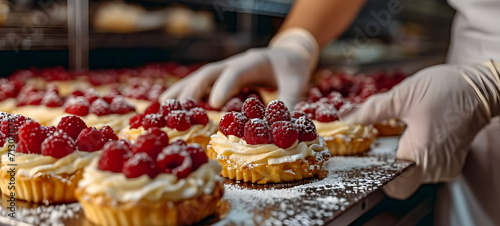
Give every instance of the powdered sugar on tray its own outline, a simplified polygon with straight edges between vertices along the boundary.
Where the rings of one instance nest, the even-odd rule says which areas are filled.
[[[74,203],[70,204],[65,204],[51,205],[47,206],[43,205],[36,207],[29,208],[20,207],[16,208],[16,220],[12,219],[11,217],[7,216],[10,212],[4,208],[0,208],[0,224],[17,225],[31,225],[50,226],[69,225],[68,222],[72,219],[80,215],[82,210],[80,203]]]

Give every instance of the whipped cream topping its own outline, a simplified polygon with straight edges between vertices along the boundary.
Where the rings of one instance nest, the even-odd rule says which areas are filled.
[[[24,106],[16,107],[13,111],[13,113],[22,115],[31,118],[40,123],[44,125],[51,122],[53,120],[62,114],[64,114],[64,108],[60,107],[57,107],[53,108],[42,105],[28,105]]]
[[[76,151],[62,158],[58,159],[51,156],[47,156],[39,154],[27,154],[16,152],[15,162],[8,161],[7,155],[2,155],[2,170],[9,170],[10,166],[3,164],[7,162],[16,164],[17,174],[22,175],[29,177],[33,177],[40,173],[47,174],[57,175],[64,174],[73,174],[78,170],[82,169],[91,162],[91,160],[98,156],[101,152],[86,152]]]
[[[0,102],[0,111],[5,112],[12,112],[13,109],[15,109],[17,104],[17,100],[14,98],[8,98]]]
[[[236,162],[256,164],[278,164],[288,162],[294,162],[300,159],[304,159],[309,156],[312,156],[318,158],[322,158],[329,155],[329,151],[325,145],[323,138],[319,136],[316,140],[308,142],[300,142],[296,141],[292,146],[286,149],[281,148],[273,144],[265,144],[253,145],[247,144],[245,140],[232,135],[226,136],[220,131],[216,134],[211,136],[211,140],[209,144],[218,155],[227,157]]]
[[[374,129],[372,125],[351,125],[340,121],[326,122],[320,122],[316,120],[312,120],[315,125],[319,135],[325,137],[326,140],[328,137],[332,137],[357,138],[367,138],[372,136],[378,132]]]
[[[146,175],[135,178],[128,178],[122,173],[115,173],[98,169],[98,161],[96,158],[84,171],[83,178],[78,185],[81,188],[85,189],[86,193],[93,195],[105,195],[111,199],[123,202],[131,202],[143,200],[155,201],[164,200],[177,201],[187,199],[203,194],[211,194],[217,182],[221,182],[222,178],[219,175],[221,168],[219,164],[215,161],[211,161],[201,166],[187,177],[179,180],[175,175],[162,173],[152,179]]]
[[[189,129],[185,131],[181,131],[167,127],[160,128],[161,130],[168,134],[171,142],[181,139],[184,140],[188,140],[191,138],[199,136],[209,137],[210,135],[214,134],[217,128],[218,127],[211,120],[205,125],[192,125]],[[127,139],[131,141],[135,141],[141,135],[146,133],[146,130],[142,127],[132,129],[128,126],[120,132],[119,137],[122,139]]]

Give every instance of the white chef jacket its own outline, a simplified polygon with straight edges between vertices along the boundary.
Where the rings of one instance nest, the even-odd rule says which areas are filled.
[[[500,121],[497,117],[475,137],[471,149],[465,163],[461,176],[454,181],[446,184],[441,190],[437,198],[436,225],[479,225],[483,226],[500,225]],[[500,62],[500,0],[448,0],[449,4],[457,10],[453,24],[451,41],[447,59],[448,63],[461,65],[485,62],[492,59]]]

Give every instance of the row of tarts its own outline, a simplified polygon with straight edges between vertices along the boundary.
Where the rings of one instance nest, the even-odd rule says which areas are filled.
[[[17,200],[47,204],[78,202],[82,205],[86,218],[96,225],[182,225],[193,224],[213,214],[224,193],[223,178],[258,184],[289,182],[317,176],[329,156],[359,154],[368,150],[378,133],[400,133],[403,127],[397,120],[379,125],[379,132],[372,125],[348,125],[339,121],[337,113],[365,97],[338,88],[338,82],[329,78],[310,90],[308,100],[298,103],[292,112],[280,100],[272,100],[272,91],[244,90],[233,98],[221,109],[213,109],[203,101],[169,99],[161,103],[157,100],[162,91],[182,76],[172,75],[172,67],[154,66],[154,73],[145,73],[150,67],[131,70],[98,72],[102,74],[112,74],[113,81],[97,85],[90,82],[93,71],[83,75],[61,76],[61,69],[44,69],[43,73],[36,70],[18,72],[9,78],[0,80],[0,147],[1,160],[0,187],[6,197],[14,195]],[[366,93],[366,88],[378,90],[379,81],[361,82],[355,77],[338,75],[348,87],[358,84],[357,92]],[[140,86],[146,95],[136,96]],[[334,84],[327,88],[324,83]]]

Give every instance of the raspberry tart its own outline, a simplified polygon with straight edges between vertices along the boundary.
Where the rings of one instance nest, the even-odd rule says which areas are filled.
[[[87,127],[81,119],[75,116],[63,117],[57,127],[45,127],[36,122],[32,121],[25,122],[22,126],[19,131],[15,160],[9,159],[7,155],[3,155],[0,176],[0,186],[4,195],[9,195],[8,183],[11,179],[11,175],[7,172],[11,169],[10,163],[17,164],[15,178],[18,189],[16,192],[16,198],[30,202],[50,204],[51,203],[67,203],[76,201],[74,194],[78,181],[82,178],[83,167],[89,164],[91,160],[99,155],[99,151],[107,141],[118,139],[112,130],[108,127],[98,130],[93,127]]]
[[[6,79],[0,79],[0,112],[11,112],[15,109],[16,105],[17,102],[16,97],[21,89],[22,83],[17,83],[13,81],[10,81]]]
[[[62,107],[64,102],[64,98],[59,95],[58,87],[54,85],[50,85],[45,89],[38,89],[31,86],[24,86],[17,97],[17,106],[12,112],[16,114],[20,114],[31,118],[43,125],[47,125],[51,123],[54,119],[64,114],[64,108]]]
[[[215,213],[216,208],[223,195],[223,184],[220,175],[220,166],[214,161],[209,162],[202,147],[197,144],[186,144],[183,140],[178,140],[169,144],[169,136],[158,128],[152,128],[138,138],[134,145],[125,140],[110,142],[105,145],[100,159],[96,159],[84,170],[83,178],[80,182],[76,191],[76,195],[83,208],[86,218],[95,225],[119,225],[123,226],[132,225],[191,225]]]
[[[224,115],[219,125],[219,132],[212,136],[207,152],[208,157],[217,160],[223,166],[222,176],[235,180],[261,184],[287,182],[295,181],[316,176],[320,171],[324,163],[330,155],[322,137],[317,135],[313,122],[305,116],[293,119],[284,103],[278,100],[271,101],[267,108],[258,100],[254,98],[249,98],[244,102],[242,112],[229,112]]]
[[[312,118],[317,130],[318,134],[324,137],[327,146],[333,156],[352,155],[360,154],[368,151],[371,145],[376,138],[378,133],[371,125],[350,125],[339,121],[338,111],[342,110],[344,108],[352,107],[351,103],[343,98],[340,93],[333,92],[327,97],[321,97],[318,101],[310,103],[306,102],[300,102],[295,106],[295,110],[292,114],[292,117],[299,117],[302,115],[306,115],[311,118]]]
[[[188,143],[197,143],[205,147],[208,143],[212,134],[214,134],[217,128],[212,120],[209,119],[207,113],[204,109],[197,107],[197,103],[192,100],[180,100],[168,99],[162,104],[154,103],[146,110],[145,114],[140,114],[135,116],[130,119],[130,125],[119,133],[120,138],[135,142],[139,136],[145,133],[149,128],[158,128],[167,133],[171,141],[184,140]]]
[[[64,113],[51,122],[51,125],[55,125],[63,116],[73,115],[81,117],[85,123],[89,126],[100,128],[108,124],[114,131],[119,131],[127,126],[127,122],[135,113],[135,109],[121,95],[114,93],[104,96],[100,96],[94,89],[90,89],[85,92],[79,91],[73,92],[71,96],[69,96],[64,105]]]

